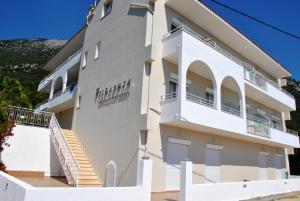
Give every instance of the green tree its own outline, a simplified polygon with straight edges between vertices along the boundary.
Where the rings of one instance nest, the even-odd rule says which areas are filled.
[[[0,92],[0,105],[4,106],[8,106],[10,105],[15,106],[28,108],[32,108],[32,104],[28,95],[28,94],[25,89],[19,81],[13,78],[7,76],[3,78],[2,85],[2,89]]]

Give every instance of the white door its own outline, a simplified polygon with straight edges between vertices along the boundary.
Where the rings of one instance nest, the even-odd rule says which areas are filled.
[[[276,179],[281,179],[283,178],[282,163],[282,157],[278,156],[275,156],[275,175]]]
[[[267,156],[265,155],[260,154],[259,157],[259,176],[260,180],[266,180],[268,179],[268,175],[267,160]]]
[[[167,157],[166,176],[166,189],[169,190],[178,190],[180,187],[180,177],[181,161],[187,160],[189,155],[189,146],[185,145],[172,143],[168,143],[167,150]]]
[[[205,168],[205,183],[220,183],[221,181],[221,170],[220,155],[221,151],[218,149],[207,148],[205,152],[205,161],[206,165]]]

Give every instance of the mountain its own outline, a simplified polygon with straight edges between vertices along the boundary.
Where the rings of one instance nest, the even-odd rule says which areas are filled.
[[[0,40],[0,104],[5,105],[14,105],[22,107],[27,107],[31,108],[46,98],[44,94],[37,93],[37,87],[41,79],[49,73],[40,68],[44,64],[62,48],[66,41],[60,40],[36,39],[17,39],[15,40]]]

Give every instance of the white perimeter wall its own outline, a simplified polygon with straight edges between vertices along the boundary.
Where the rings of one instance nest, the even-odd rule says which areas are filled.
[[[50,137],[50,130],[46,128],[27,126],[17,125],[13,130],[14,136],[9,139],[8,142],[11,146],[9,147],[5,147],[5,149],[2,153],[1,158],[6,165],[8,170],[19,171],[38,171],[45,172],[45,176],[57,176],[62,175],[61,167],[53,146]]]
[[[152,166],[152,161],[149,160],[145,161],[140,161],[139,164],[137,178],[137,186],[133,187],[121,187],[99,188],[35,188],[4,173],[0,171],[0,201],[150,201],[151,199]]]
[[[270,180],[255,181],[241,182],[223,183],[209,184],[192,184],[192,172],[193,170],[191,162],[182,162],[181,167],[181,178],[180,201],[235,201],[253,198],[271,195],[291,192],[300,190],[300,179]]]

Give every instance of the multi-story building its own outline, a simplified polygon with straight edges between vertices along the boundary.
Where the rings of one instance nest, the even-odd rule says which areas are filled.
[[[90,10],[88,24],[71,39],[60,52],[44,66],[45,70],[53,71],[40,83],[38,90],[49,94],[49,99],[37,107],[37,110],[54,112],[62,128],[72,130],[101,178],[105,181],[108,164],[116,168],[116,178],[115,185],[130,185],[135,184],[138,158],[149,157],[154,161],[153,174],[153,191],[179,189],[180,161],[189,160],[193,161],[193,183],[232,182],[250,180],[281,179],[288,169],[287,153],[290,148],[299,147],[298,134],[285,128],[285,120],[289,120],[289,112],[295,110],[295,98],[281,88],[285,83],[284,77],[290,77],[291,73],[260,48],[221,17],[202,3],[195,0],[103,0]]]

